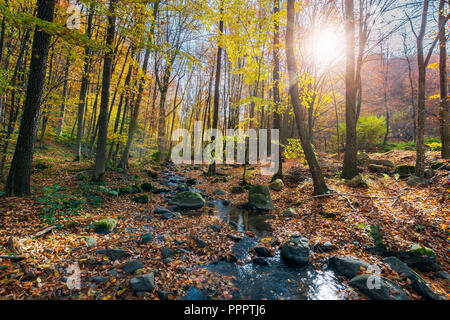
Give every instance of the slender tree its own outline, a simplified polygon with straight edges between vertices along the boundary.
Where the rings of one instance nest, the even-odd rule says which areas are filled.
[[[448,83],[447,60],[447,51],[446,47],[448,38],[446,34],[445,23],[446,25],[445,8],[445,0],[440,0],[439,9],[439,17],[438,21],[439,31],[439,48],[440,46],[439,54],[440,58],[439,63],[440,87],[440,130],[442,146],[441,151],[442,158],[450,159],[450,128],[448,94]]]

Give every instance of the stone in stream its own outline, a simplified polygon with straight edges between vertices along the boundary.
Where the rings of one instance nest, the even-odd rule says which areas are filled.
[[[225,195],[226,193],[225,191],[219,188],[218,188],[214,190],[214,194],[217,195]]]
[[[197,247],[200,248],[205,248],[207,246],[207,242],[201,239],[197,238],[195,238],[194,241]]]
[[[141,243],[148,244],[146,243],[151,243],[152,241],[152,234],[150,233],[146,233],[142,236]]]
[[[177,186],[176,190],[180,192],[183,192],[188,191],[188,187],[187,185],[183,183],[179,183]]]
[[[144,264],[139,260],[128,261],[121,269],[123,269],[121,270],[129,274],[133,274],[138,270],[143,268],[144,266]]]
[[[407,251],[396,252],[395,254],[398,258],[409,266],[409,267],[418,269],[420,271],[425,272],[436,271],[440,270],[440,266],[436,263],[436,257],[433,253],[435,252],[428,248],[417,245],[412,245],[410,249]]]
[[[242,237],[240,236],[235,235],[231,234],[228,234],[227,237],[232,240],[236,242],[241,241],[242,239]]]
[[[270,189],[274,190],[275,191],[281,191],[283,189],[284,185],[283,181],[281,179],[277,179],[273,181],[270,184]]]
[[[156,207],[153,212],[154,214],[158,214],[171,213],[171,211],[170,210],[163,207]]]
[[[264,246],[256,246],[258,247],[254,247],[253,250],[259,256],[264,257],[268,257],[272,255],[272,251],[268,248]]]
[[[257,210],[267,211],[268,210],[273,209],[273,204],[271,198],[270,192],[268,187],[264,185],[255,185],[249,190],[248,195],[248,205],[250,209]]]
[[[113,231],[117,225],[117,220],[116,220],[112,218],[106,218],[101,220],[95,221],[88,226],[87,228],[88,230],[92,229],[97,233],[101,234],[105,234],[109,233]]]
[[[349,285],[357,289],[372,299],[377,300],[409,300],[408,296],[407,296],[399,286],[387,279],[383,277],[369,274],[363,274],[353,278],[349,281]]]
[[[106,255],[110,260],[118,260],[125,257],[129,257],[130,255],[128,252],[122,249],[116,248],[110,248],[112,249],[98,250],[97,253],[102,253]]]
[[[370,265],[366,262],[351,256],[337,257],[339,256],[334,256],[329,259],[328,264],[330,267],[334,269],[337,274],[344,276],[350,279],[354,277],[359,273],[366,270]]]
[[[271,264],[267,261],[267,260],[262,257],[257,257],[252,260],[252,261],[255,265],[256,264],[263,266],[267,266]]]
[[[135,277],[130,280],[130,285],[133,291],[136,292],[149,292],[153,291],[154,287],[154,274],[152,273],[148,273],[150,274],[146,274]]]
[[[281,256],[286,262],[295,266],[303,266],[309,264],[309,255],[311,247],[309,241],[306,237],[298,236],[293,236],[290,240],[283,244],[281,248]]]
[[[171,257],[174,253],[174,251],[172,249],[163,247],[162,249],[161,247],[161,251],[162,257],[164,259]]]
[[[95,238],[90,236],[88,236],[84,238],[85,241],[88,247],[93,247],[97,245],[97,242]]]
[[[92,278],[92,281],[96,283],[105,283],[109,281],[109,277],[100,276],[96,276]]]
[[[429,300],[439,300],[442,298],[433,292],[428,286],[425,280],[421,278],[418,274],[411,269],[404,263],[396,257],[391,256],[384,259],[383,262],[387,263],[391,268],[393,270],[399,274],[404,280],[405,278],[410,279],[413,290],[417,292],[422,298]]]
[[[184,192],[178,193],[173,199],[169,201],[169,204],[172,204],[177,206],[178,208],[183,209],[198,209],[204,206],[206,202],[205,200],[199,193],[191,191],[186,191]]]
[[[229,200],[225,199],[223,201],[222,199],[222,203],[224,206],[228,206],[229,204]]]

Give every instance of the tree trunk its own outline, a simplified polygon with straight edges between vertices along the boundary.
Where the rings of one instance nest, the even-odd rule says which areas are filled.
[[[355,79],[355,34],[354,7],[353,0],[345,0],[346,32],[346,73],[345,77],[346,89],[346,106],[345,110],[346,122],[346,141],[343,168],[343,178],[350,179],[358,174],[357,163],[357,147],[356,124],[357,120],[356,99],[356,91],[357,87]]]
[[[440,80],[440,127],[441,141],[442,145],[441,152],[442,158],[446,159],[450,159],[450,127],[449,114],[448,91],[448,83],[447,60],[447,51],[446,49],[447,39],[445,27],[445,0],[440,0],[439,11],[439,26],[440,32],[439,36],[440,56],[439,68]]]
[[[275,109],[273,114],[274,118],[273,123],[273,128],[276,129],[281,130],[281,123],[280,114],[278,109],[280,102],[280,91],[279,87],[280,77],[280,52],[279,48],[280,44],[279,35],[279,20],[278,19],[274,23],[273,48],[273,65],[274,63],[273,72],[273,101]],[[282,164],[282,153],[281,143],[278,144],[279,153],[279,166],[277,171],[272,178],[272,181],[278,179],[283,179]],[[279,11],[279,0],[274,0],[274,16],[278,15]]]
[[[214,95],[213,120],[212,129],[218,129],[219,100],[220,96],[219,95],[220,79],[221,71],[222,49],[220,41],[219,42],[217,51],[216,70],[215,80]],[[216,171],[216,164],[214,159],[213,162],[209,165],[208,172],[209,175],[215,175]],[[222,18],[219,22],[219,40],[223,32],[223,22]],[[220,14],[222,15],[223,9],[221,6],[220,10]],[[212,137],[213,141],[216,137]],[[216,153],[219,151],[215,149]]]
[[[67,58],[65,67],[64,71],[64,75],[63,96],[63,102],[61,106],[60,113],[60,117],[58,122],[58,126],[57,135],[60,136],[62,135],[64,123],[65,112],[67,100],[68,92],[68,81],[70,64],[70,60],[69,55]]]
[[[298,85],[297,68],[296,62],[294,41],[295,17],[295,10],[294,8],[295,0],[288,0],[287,5],[287,19],[286,42],[287,63],[289,75],[289,90],[291,101],[294,111],[297,128],[300,138],[302,148],[311,173],[314,185],[314,194],[316,195],[325,193],[328,189],[327,187],[319,165],[310,142],[305,123],[306,113],[303,106],[301,104]]]
[[[104,60],[103,73],[101,98],[100,109],[98,120],[98,134],[94,174],[93,179],[101,182],[104,178],[106,163],[106,148],[108,124],[108,116],[109,98],[111,81],[113,54],[112,46],[114,42],[115,30],[115,7],[117,0],[111,0],[109,6],[108,19],[108,26],[106,36],[106,45],[108,48],[105,54]]]
[[[30,68],[23,112],[17,142],[6,185],[5,192],[7,196],[21,196],[30,194],[30,180],[32,168],[32,162],[34,150],[34,142],[38,128],[45,85],[46,71],[51,35],[36,26],[33,41]],[[37,0],[37,18],[46,21],[53,22],[53,17],[56,0]]]
[[[86,99],[86,95],[88,90],[89,82],[89,72],[90,66],[89,66],[91,59],[90,54],[90,50],[89,46],[86,46],[84,52],[83,74],[82,75],[80,91],[79,98],[77,118],[77,132],[75,152],[75,160],[78,161],[81,159],[81,149],[83,133],[84,115],[85,111]],[[94,13],[93,5],[91,5],[88,16],[86,34],[89,39],[91,38],[92,29],[92,25]]]

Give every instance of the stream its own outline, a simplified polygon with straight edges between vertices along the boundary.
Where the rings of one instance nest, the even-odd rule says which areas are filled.
[[[265,258],[269,265],[265,266],[253,263],[249,250],[260,244],[261,239],[271,236],[272,228],[268,220],[272,218],[268,215],[252,213],[244,209],[231,205],[224,205],[222,201],[214,199],[193,187],[188,187],[190,191],[198,192],[205,196],[208,205],[214,207],[214,214],[227,223],[233,225],[242,236],[242,240],[235,242],[232,248],[232,254],[243,263],[239,264],[222,260],[206,266],[209,271],[226,276],[234,276],[234,284],[237,290],[231,294],[233,299],[262,300],[260,299],[279,300],[336,300],[345,299],[345,285],[339,281],[332,270],[313,270],[312,266],[300,267],[293,267],[284,263],[280,256],[279,248],[272,257]],[[208,296],[201,291],[191,287],[186,293],[185,300],[201,300],[208,299]],[[167,186],[175,186],[187,180],[181,176],[170,174],[167,178]],[[251,231],[256,237],[247,237],[243,231]]]

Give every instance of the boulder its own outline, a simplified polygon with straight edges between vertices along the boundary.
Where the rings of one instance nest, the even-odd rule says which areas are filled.
[[[333,268],[337,274],[344,276],[350,279],[354,277],[359,273],[366,270],[369,266],[369,264],[361,260],[351,256],[337,257],[339,256],[334,256],[329,259],[329,266]]]
[[[387,173],[391,170],[390,169],[385,167],[381,165],[374,164],[370,164],[366,166],[371,172],[378,173]]]
[[[359,174],[358,174],[351,179],[346,181],[346,184],[351,187],[354,188],[364,188],[368,186],[368,184],[366,180]]]
[[[273,209],[273,204],[271,199],[270,192],[268,187],[263,185],[255,185],[249,190],[248,195],[248,204],[249,208],[256,210],[261,210],[266,211],[272,209]]]
[[[278,179],[274,180],[274,181],[270,183],[270,189],[277,191],[281,191],[283,189],[284,185],[283,181],[281,179]]]
[[[419,249],[418,251],[414,250],[414,245],[413,250],[397,252],[395,254],[398,258],[409,266],[423,272],[437,271],[440,270],[440,266],[437,263],[435,255],[431,255],[419,253],[424,249]]]
[[[183,209],[198,209],[204,206],[206,202],[205,200],[199,193],[190,191],[186,191],[184,192],[179,193],[168,203],[171,204],[176,205],[178,208]]]
[[[309,260],[309,255],[311,247],[310,246],[309,241],[306,237],[299,236],[295,237],[291,237],[291,239],[282,245],[281,250],[281,257],[288,263],[297,266],[303,266],[308,264]]]
[[[139,269],[140,269],[144,268],[144,264],[139,260],[134,260],[126,263],[121,269],[125,272],[129,274],[133,274]]]
[[[367,274],[363,274],[353,278],[349,281],[349,285],[357,289],[370,298],[376,300],[409,300],[408,296],[407,296],[399,286],[387,279],[383,277],[374,275]]]
[[[174,253],[174,251],[172,249],[163,247],[162,249],[161,247],[161,251],[162,257],[163,259],[170,258]]]
[[[236,242],[241,241],[242,239],[242,237],[236,235],[230,234],[228,234],[227,237],[232,240]]]
[[[365,163],[367,166],[371,165],[384,166],[382,167],[394,168],[395,166],[393,162],[389,160],[381,159],[367,159],[365,162]]]
[[[152,191],[154,187],[153,186],[151,183],[142,183],[140,187],[141,187],[141,188],[144,192],[148,192]]]
[[[224,195],[226,194],[225,191],[219,188],[218,188],[214,190],[214,194],[217,195]]]
[[[383,262],[387,263],[391,268],[393,270],[399,274],[403,279],[410,279],[413,290],[417,292],[422,298],[429,300],[439,300],[442,298],[436,294],[428,287],[427,282],[400,260],[396,257],[392,256],[384,259]]]
[[[152,238],[153,238],[151,233],[146,233],[142,236],[141,243],[150,243],[152,242]]]
[[[231,193],[234,194],[241,194],[245,191],[244,190],[241,186],[233,186],[231,190]]]
[[[150,274],[146,274],[135,277],[130,280],[130,285],[133,291],[136,292],[149,292],[153,291],[154,287],[154,274],[152,273],[148,273]]]
[[[95,238],[90,236],[88,236],[84,238],[85,241],[87,246],[89,247],[93,247],[97,245],[97,242]]]
[[[91,224],[88,227],[89,230],[92,229],[97,233],[101,234],[105,234],[109,233],[113,231],[117,225],[117,220],[116,220],[112,218],[106,218],[101,220],[95,221]]]
[[[258,247],[254,247],[253,250],[258,256],[264,257],[268,257],[272,255],[272,251],[268,248],[264,246],[256,246]]]
[[[424,182],[423,181],[421,178],[414,175],[410,175],[412,176],[409,176],[407,182],[408,186],[416,186]]]
[[[415,169],[415,166],[403,165],[399,165],[395,167],[395,173],[399,175],[401,177],[407,177],[414,173]]]
[[[105,283],[109,281],[109,277],[101,276],[96,276],[92,278],[92,282],[97,283]]]
[[[128,252],[122,249],[114,248],[110,248],[112,249],[101,250],[100,253],[104,253],[110,260],[117,260],[125,257],[129,257],[130,255]]]
[[[148,200],[148,195],[146,194],[142,195],[140,195],[133,198],[132,200],[135,202],[142,204],[144,204],[148,203],[149,199]]]
[[[153,212],[154,214],[158,214],[171,213],[171,211],[170,210],[163,207],[156,207]]]
[[[265,259],[261,257],[257,257],[252,260],[252,261],[255,265],[256,264],[263,266],[267,266],[271,264]]]
[[[207,242],[201,239],[197,238],[196,239],[195,237],[194,242],[198,248],[205,248],[207,246]]]

